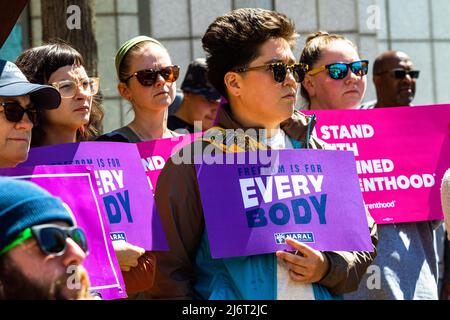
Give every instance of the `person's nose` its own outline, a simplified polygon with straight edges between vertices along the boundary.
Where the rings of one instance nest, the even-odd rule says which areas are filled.
[[[345,83],[348,84],[352,84],[356,82],[364,77],[356,74],[349,68],[346,78]]]
[[[68,266],[73,265],[80,265],[86,257],[86,254],[81,247],[77,244],[72,239],[68,237],[66,240],[66,246],[67,244],[66,250],[63,256],[64,265]]]
[[[283,85],[288,86],[290,86],[296,89],[298,85],[298,84],[295,79],[294,75],[294,71],[290,69],[287,69],[286,72],[286,77],[284,81],[283,80]]]
[[[409,85],[413,83],[415,79],[412,78],[409,73],[406,73],[404,79],[403,77],[403,82],[407,83]]]
[[[92,95],[89,87],[85,89],[84,87],[83,89],[83,84],[81,83],[77,83],[76,88],[75,100],[85,100],[91,97]]]
[[[155,83],[154,86],[157,87],[162,87],[166,82],[166,80],[159,72],[156,77]]]
[[[15,127],[18,129],[31,130],[33,127],[33,123],[30,118],[28,114],[25,112],[20,121],[15,124]]]

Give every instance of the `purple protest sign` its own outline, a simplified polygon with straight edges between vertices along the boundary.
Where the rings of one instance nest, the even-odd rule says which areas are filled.
[[[154,203],[154,199],[142,165],[139,153],[135,144],[111,142],[83,142],[79,143],[64,144],[30,149],[28,160],[20,166],[78,164],[93,166],[95,179],[101,199],[101,205],[104,206],[109,225],[111,240],[124,240],[132,244],[137,245],[147,250],[168,250],[167,242],[161,222]]]
[[[324,150],[281,150],[273,152],[272,170],[258,161],[253,164],[204,164],[196,166],[201,197],[212,257],[219,258],[269,253],[279,250],[293,250],[285,242],[286,237],[290,237],[305,243],[318,250],[337,251],[372,251],[372,247],[365,210],[356,172],[353,152]]]
[[[87,236],[89,253],[83,263],[88,272],[91,284],[90,291],[98,292],[104,300],[126,298],[124,282],[109,236],[109,232],[104,213],[99,205],[100,200],[91,168],[84,166],[39,166],[37,167],[26,167],[0,170],[0,175],[29,180],[35,183],[61,199],[67,206],[74,219],[76,225],[82,227]]]

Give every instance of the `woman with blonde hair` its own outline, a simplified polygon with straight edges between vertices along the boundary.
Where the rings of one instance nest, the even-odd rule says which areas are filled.
[[[130,102],[135,115],[132,121],[128,125],[99,137],[96,141],[137,142],[174,136],[178,134],[167,128],[167,118],[168,108],[175,99],[176,89],[175,81],[178,79],[180,66],[172,64],[168,51],[158,40],[145,36],[139,36],[126,41],[116,54],[115,63],[119,83],[117,88],[122,98]]]
[[[115,58],[116,71],[119,82],[117,87],[121,97],[130,102],[135,115],[133,120],[127,125],[97,138],[96,141],[109,141],[134,143],[143,141],[170,137],[179,135],[167,128],[167,120],[168,108],[175,99],[176,89],[176,81],[179,75],[179,65],[173,65],[167,49],[157,40],[146,36],[137,36],[125,42],[118,51]],[[151,288],[153,284],[155,273],[155,258],[152,253],[132,244],[122,241],[114,243],[114,246],[122,271],[127,289],[127,293],[139,297],[138,293]]]
[[[367,77],[369,61],[360,59],[357,48],[350,40],[341,35],[331,34],[327,32],[319,31],[308,36],[303,50],[300,57],[300,62],[310,66],[301,87],[301,95],[306,100],[306,109],[351,109],[356,108],[360,105],[365,93],[367,81]]]

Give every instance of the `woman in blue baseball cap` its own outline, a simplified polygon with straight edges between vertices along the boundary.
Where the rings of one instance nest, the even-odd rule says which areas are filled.
[[[0,60],[0,168],[5,167],[14,167],[21,162],[26,161],[31,140],[31,129],[38,124],[39,116],[40,109],[53,109],[58,108],[61,100],[59,92],[53,86],[33,84],[29,82],[20,70],[14,63],[4,60]]]

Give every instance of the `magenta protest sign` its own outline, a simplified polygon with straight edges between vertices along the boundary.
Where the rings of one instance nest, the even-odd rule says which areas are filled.
[[[31,149],[27,161],[20,166],[78,164],[89,165],[94,168],[95,183],[98,188],[102,206],[104,206],[109,225],[111,240],[124,240],[132,244],[140,246],[147,250],[168,250],[167,243],[159,216],[157,212],[152,193],[140,160],[140,157],[135,144],[111,142],[83,142],[77,143],[56,145]]]
[[[185,146],[193,142],[198,137],[202,135],[202,133],[195,133],[193,134],[189,134],[167,138],[141,142],[136,144],[141,157],[144,168],[148,178],[150,186],[154,193],[158,177],[166,162],[173,154]]]
[[[48,191],[53,195],[58,197],[66,204],[69,211],[72,215],[76,224],[85,230],[88,241],[88,247],[89,253],[83,263],[88,272],[91,284],[90,291],[99,293],[104,300],[126,298],[125,286],[109,235],[108,225],[100,204],[100,200],[91,168],[84,166],[38,166],[36,167],[29,167],[0,170],[0,175],[7,176],[12,176],[18,179],[30,180]]]
[[[354,163],[354,155],[350,152],[319,150],[296,149],[273,151],[275,161],[268,165],[262,165],[259,159],[252,164],[206,164],[196,165],[200,192],[212,257],[219,258],[269,253],[279,250],[293,250],[284,241],[288,237],[304,242],[317,250],[371,251],[372,248],[367,219]]]
[[[386,108],[367,110],[313,110],[317,117],[315,132],[317,137],[341,150],[349,150],[354,152],[360,185],[366,205],[376,222],[380,224],[434,220],[443,220],[439,191],[440,182],[450,163],[450,105],[437,105],[435,106],[426,106]]]

